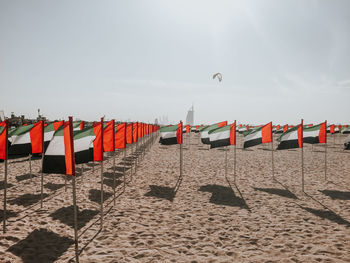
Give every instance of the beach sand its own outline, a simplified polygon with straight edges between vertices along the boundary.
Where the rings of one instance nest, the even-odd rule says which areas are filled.
[[[242,151],[242,139],[240,134],[237,147],[236,185],[233,172],[234,147],[228,147],[228,180],[225,179],[225,149],[208,150],[208,146],[200,144],[198,135],[192,134],[190,143],[186,134],[183,148],[183,180],[177,192],[173,191],[179,175],[179,145],[167,146],[158,145],[157,139],[138,166],[136,174],[130,175],[130,169],[127,170],[127,183],[124,192],[122,152],[117,155],[117,199],[113,207],[113,180],[112,159],[109,153],[104,165],[104,213],[104,228],[100,231],[100,165],[95,164],[93,173],[92,164],[84,164],[82,176],[80,176],[82,165],[77,165],[77,202],[79,209],[79,248],[83,249],[80,255],[80,262],[350,262],[350,153],[343,151],[338,138],[334,146],[330,138],[327,150],[328,168],[326,181],[324,171],[324,146],[318,145],[304,147],[305,194],[301,189],[301,149],[274,151],[275,177],[278,181],[272,179],[272,170],[270,145],[260,145]],[[41,160],[32,160],[34,177],[30,180],[28,160],[24,159],[9,160],[8,189],[8,213],[7,232],[0,235],[0,262],[74,262],[74,244],[72,196],[71,179],[65,191],[65,178],[60,175],[44,175],[44,209],[40,209],[40,171]],[[1,179],[3,176],[3,163],[1,165]],[[1,202],[3,202],[3,191],[1,191]],[[131,156],[130,146],[127,155]]]

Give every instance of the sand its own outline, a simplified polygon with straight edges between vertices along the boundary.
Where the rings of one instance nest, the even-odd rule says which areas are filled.
[[[335,144],[329,139],[327,181],[324,174],[324,147],[306,145],[304,152],[305,174],[305,195],[301,190],[300,149],[274,152],[276,182],[272,178],[270,145],[264,146],[260,145],[246,150],[241,149],[241,136],[237,148],[237,179],[234,185],[233,164],[234,153],[233,147],[229,147],[228,158],[228,181],[224,175],[225,150],[221,149],[208,150],[207,146],[200,144],[197,135],[191,134],[191,145],[186,137],[183,151],[184,161],[184,176],[178,192],[174,193],[173,189],[179,176],[179,145],[161,146],[156,142],[139,162],[136,175],[128,170],[126,187],[123,192],[123,154],[117,155],[117,199],[113,207],[113,186],[112,159],[109,155],[104,163],[105,174],[104,187],[106,201],[104,203],[104,228],[100,231],[100,166],[96,164],[93,172],[91,164],[84,164],[83,176],[77,176],[77,200],[79,208],[79,234],[80,262],[350,262],[350,153],[343,151],[338,137]],[[63,175],[44,175],[44,209],[40,209],[40,160],[31,161],[35,177],[23,176],[29,172],[29,163],[24,159],[10,160],[9,169],[8,209],[10,215],[6,234],[0,234],[0,262],[74,262],[74,238],[72,214],[72,195],[71,180],[65,190]],[[131,157],[130,146],[127,157]],[[80,174],[81,165],[77,165]]]

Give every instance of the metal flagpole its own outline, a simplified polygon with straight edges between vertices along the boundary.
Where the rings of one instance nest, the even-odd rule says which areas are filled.
[[[236,184],[236,150],[237,140],[236,125],[236,119],[234,122],[234,184]]]
[[[126,155],[126,145],[125,143],[124,156],[124,160],[123,165],[124,163],[123,170],[124,184],[124,189],[125,191],[126,183],[126,165],[125,161]]]
[[[76,183],[75,178],[76,177],[75,164],[74,147],[73,134],[72,117],[69,117],[69,130],[71,157],[71,169],[72,167],[71,175],[73,176],[72,180],[73,196],[73,207],[74,227],[74,235],[75,249],[75,253],[76,263],[80,262],[79,261],[78,242],[78,233],[77,228],[78,224],[77,217],[77,213],[76,194]]]
[[[114,202],[114,206],[116,203],[115,199],[116,197],[116,181],[115,166],[115,157],[116,155],[115,150],[114,148],[113,157],[113,190]]]
[[[43,171],[44,157],[44,121],[40,121],[42,122],[42,152],[41,169],[41,204],[40,206],[42,210],[43,207],[43,189],[44,175]]]
[[[301,161],[302,183],[302,191],[305,192],[304,189],[304,160],[303,156],[304,158],[303,143],[303,118],[301,121],[301,139],[302,143],[301,148]]]
[[[29,168],[30,172],[29,170],[30,174],[30,180],[32,183],[32,169],[31,160],[32,156],[33,155],[29,154]]]
[[[227,159],[227,153],[228,149],[226,145],[224,149],[225,151],[225,177],[227,180],[227,161],[228,157]]]
[[[100,215],[100,228],[102,231],[103,227],[103,203],[104,199],[103,192],[104,188],[103,190],[103,157],[102,155],[101,166],[101,198]],[[103,153],[102,154],[103,156]]]
[[[325,137],[326,138],[325,145],[325,172],[324,177],[325,175],[325,180],[327,180],[327,121],[325,121],[326,132]]]
[[[7,209],[7,179],[8,163],[7,156],[4,161],[4,202],[3,219],[3,233],[6,233],[6,229]],[[7,144],[6,147],[7,149]]]
[[[272,177],[274,181],[275,179],[274,164],[274,153],[273,138],[273,132],[272,134],[271,149],[271,151],[272,155],[271,153],[272,161]]]
[[[103,130],[104,118],[101,118],[101,201],[100,214],[101,212],[100,219],[100,228],[102,231],[103,227],[103,203],[104,199],[103,192],[104,189],[103,188],[104,184],[103,179],[103,161],[104,157],[103,146]]]
[[[43,206],[43,183],[44,179],[43,172],[43,167],[44,155],[44,151],[42,154],[42,162],[41,177],[41,206],[40,206],[42,210]]]
[[[79,261],[78,243],[77,218],[77,212],[76,195],[76,177],[74,174],[72,179],[73,197],[73,207],[74,225],[74,232],[75,250],[75,254],[76,262],[78,263]],[[67,176],[66,174],[65,176]]]

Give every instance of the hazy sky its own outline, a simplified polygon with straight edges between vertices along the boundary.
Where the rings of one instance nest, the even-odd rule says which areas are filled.
[[[350,123],[350,0],[330,0],[319,1],[305,0],[210,1],[172,0],[78,1],[70,0],[62,1],[0,0],[0,108],[8,116],[11,111],[35,117],[38,108],[51,119],[72,115],[77,118],[90,120],[97,119],[104,115],[109,118],[151,121],[160,116],[167,115],[171,121],[185,120],[187,111],[194,102],[196,123],[210,123],[224,120],[258,124],[272,120],[276,123],[296,123],[302,117],[307,122],[317,123],[326,119],[330,122]],[[212,79],[212,75],[220,71],[224,77],[221,83]]]

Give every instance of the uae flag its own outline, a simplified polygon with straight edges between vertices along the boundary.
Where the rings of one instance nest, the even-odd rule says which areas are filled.
[[[224,122],[221,122],[208,126],[204,128],[200,131],[201,136],[201,140],[203,144],[210,144],[209,135],[209,131],[213,130],[214,129],[222,127],[227,125],[227,121],[222,121]]]
[[[236,144],[236,123],[232,123],[234,124],[224,126],[219,128],[217,128],[208,132],[209,136],[210,144],[210,148],[216,148],[225,146],[234,145]]]
[[[350,127],[346,127],[344,126],[342,130],[342,133],[345,134],[349,134],[350,132]]]
[[[9,133],[9,140],[10,144],[8,152],[8,156],[26,156],[30,154],[38,154],[43,152],[44,128],[44,124],[42,120],[34,124],[24,125],[19,127],[13,130]]]
[[[44,156],[43,165],[43,172],[47,173],[68,174],[66,166],[66,160],[69,156],[65,155],[67,148],[71,147],[69,145],[70,138],[69,137],[69,122],[65,122],[55,133],[49,144]],[[96,137],[93,127],[89,127],[82,130],[77,130],[73,131],[74,150],[75,164],[85,163],[89,162],[93,160],[94,155],[93,151],[94,141]],[[69,152],[67,150],[67,155]]]
[[[63,125],[64,121],[58,121],[47,125],[44,129],[44,149],[46,150],[49,144],[49,143],[53,137],[54,133],[58,130],[59,127]]]
[[[301,124],[297,126],[296,126],[285,131],[277,140],[279,143],[277,150],[289,149],[296,148],[302,148],[303,146],[303,142],[302,138],[303,128]]]
[[[327,129],[327,125],[326,122],[317,125],[305,127],[304,125],[303,132],[303,141],[304,143],[315,144],[322,143],[326,143]]]
[[[182,143],[182,129],[183,131],[182,123],[178,123],[180,124],[168,126],[160,128],[160,138],[159,142],[163,145],[167,145],[180,144]]]
[[[8,149],[8,132],[9,124],[7,120],[6,121],[0,122],[0,160],[5,160],[7,159]]]
[[[244,143],[243,148],[246,148],[258,145],[264,143],[268,143],[272,142],[272,122],[269,123],[261,127],[249,130],[243,133],[244,137]]]
[[[344,150],[350,150],[350,135],[345,139],[344,146]]]

